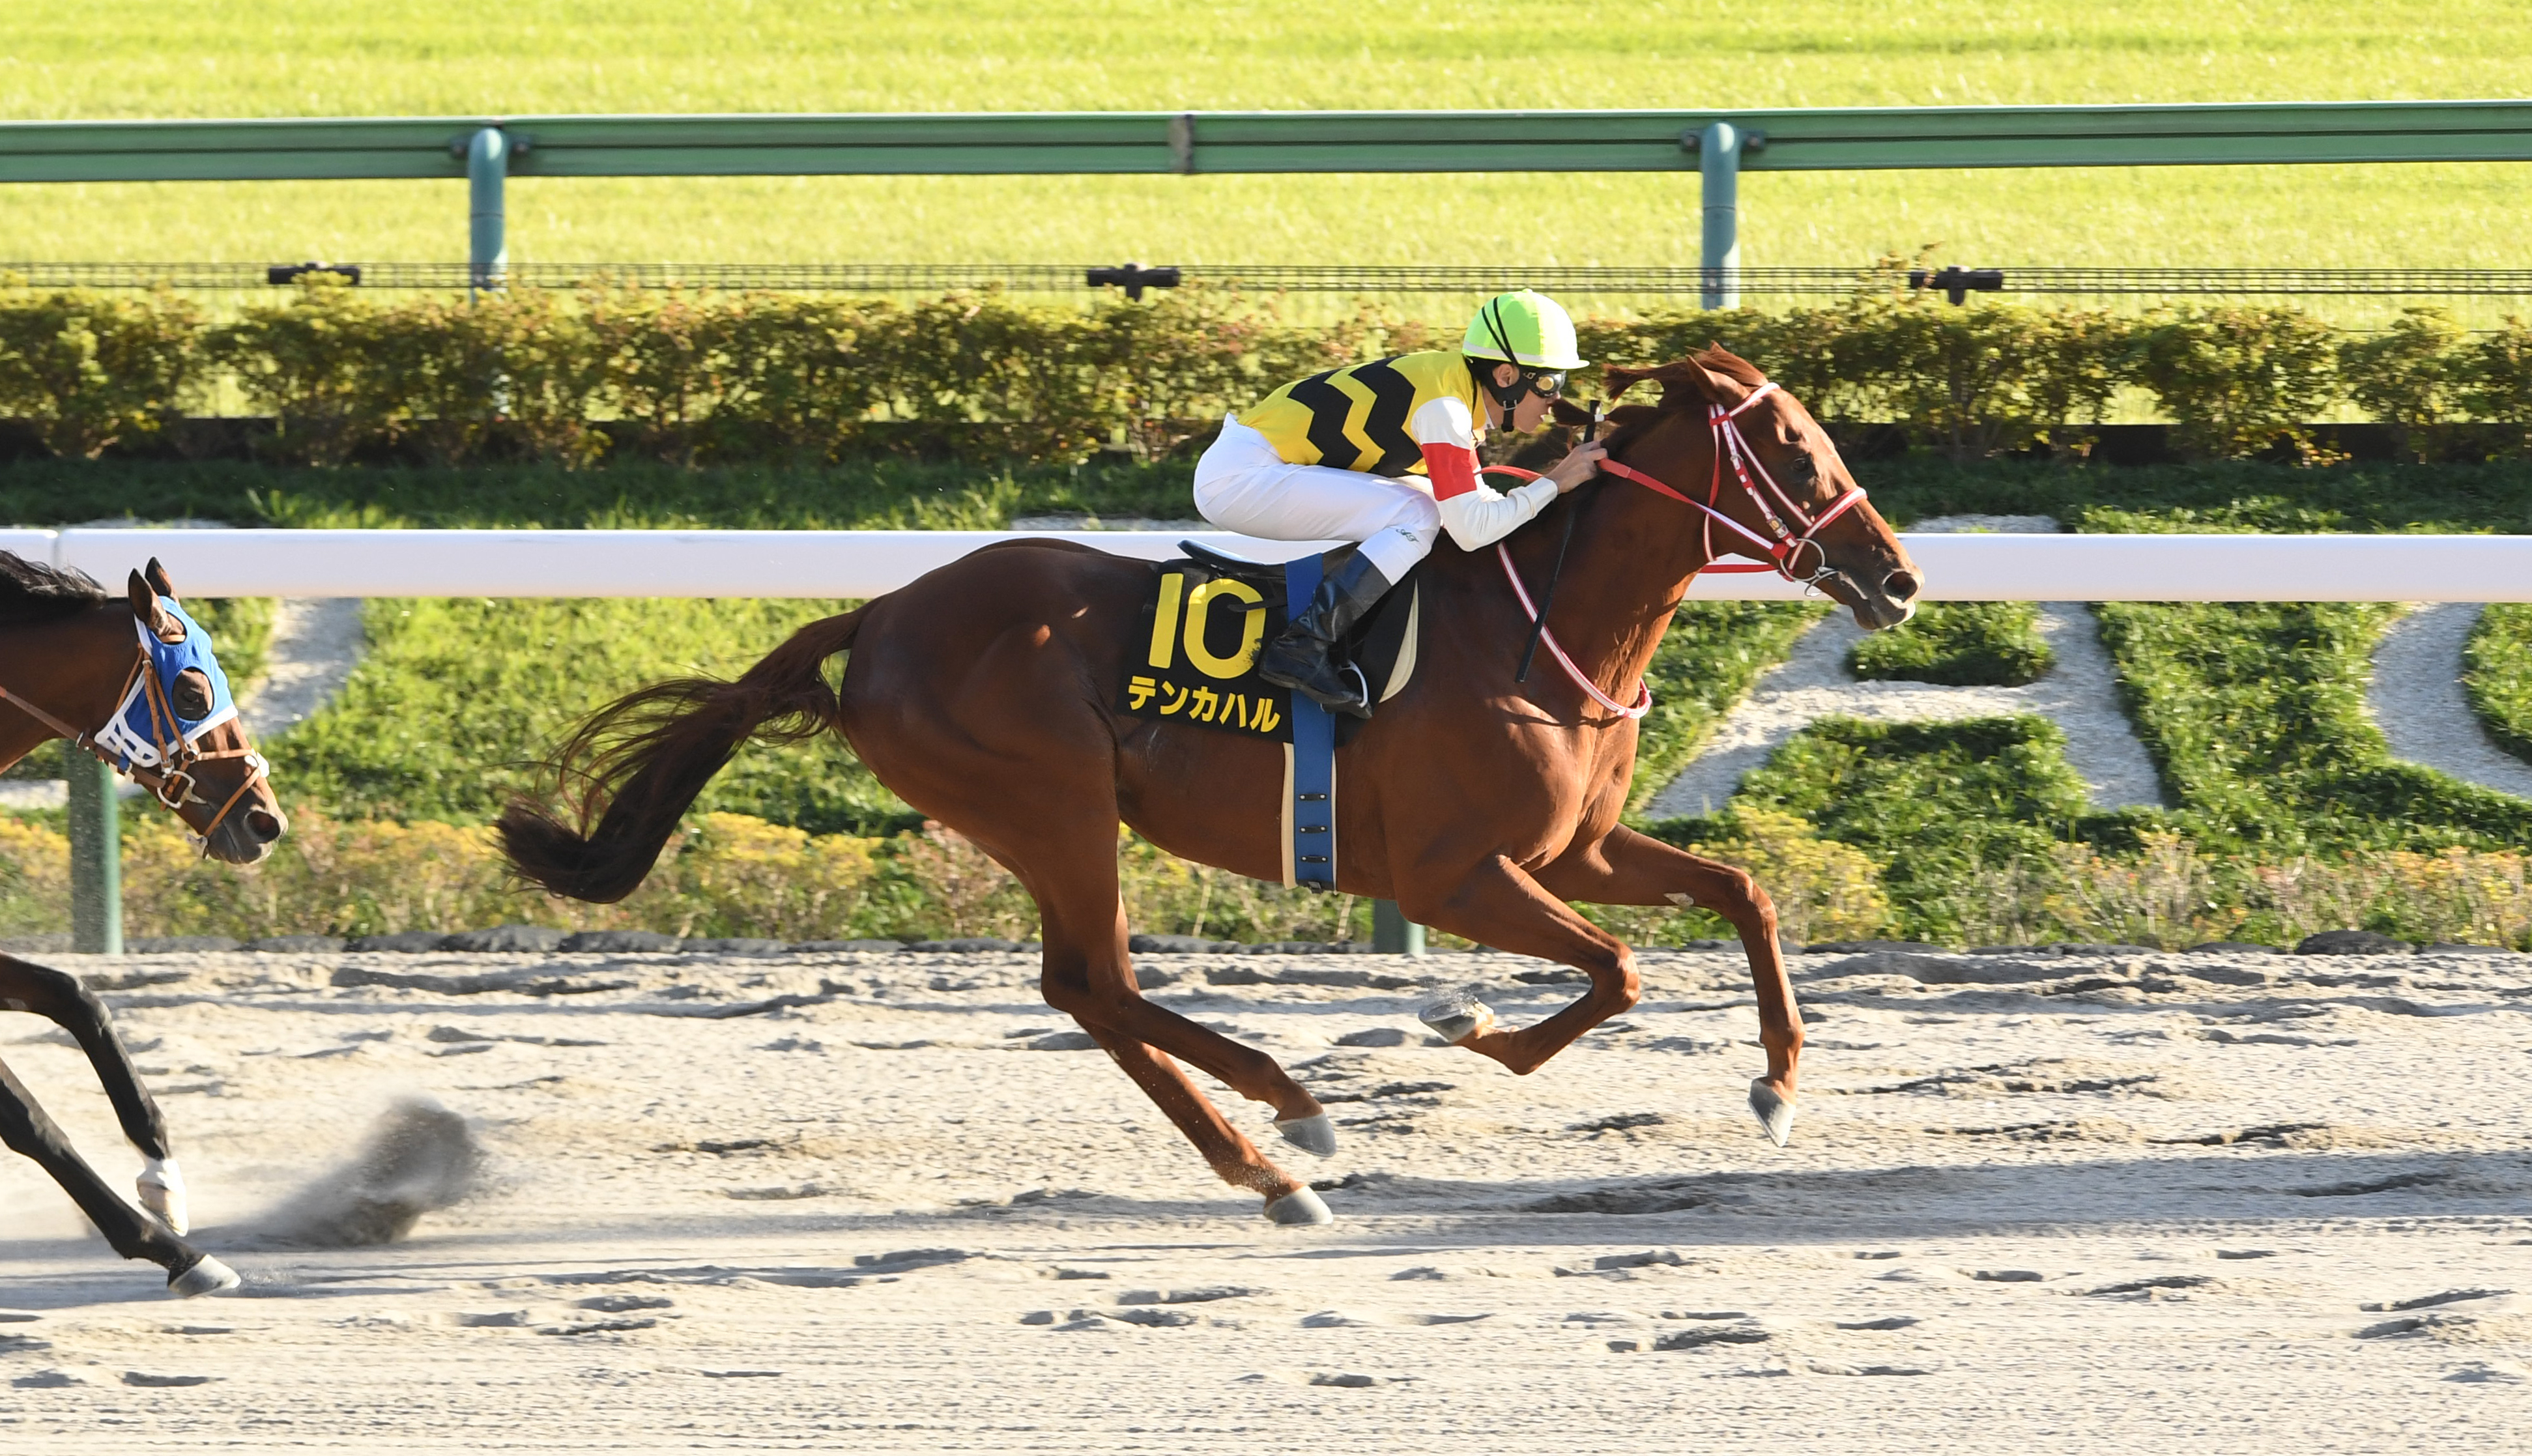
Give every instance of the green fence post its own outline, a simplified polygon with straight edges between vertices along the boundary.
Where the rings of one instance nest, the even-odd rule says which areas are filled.
[[[120,892],[120,863],[118,780],[110,766],[77,753],[69,766],[69,809],[72,861],[73,948],[77,952],[120,956],[123,952],[123,927]]]
[[[1425,954],[1424,927],[1405,918],[1395,902],[1383,899],[1374,903],[1373,948],[1376,953],[1420,957]]]
[[[470,200],[470,294],[504,287],[507,269],[504,194],[510,145],[507,137],[498,127],[486,127],[476,132],[466,146]]]
[[[1700,305],[1707,309],[1738,308],[1740,302],[1739,281],[1740,254],[1737,234],[1737,196],[1741,152],[1749,137],[1732,123],[1717,121],[1706,126],[1699,135],[1698,157],[1701,180],[1702,226]]]

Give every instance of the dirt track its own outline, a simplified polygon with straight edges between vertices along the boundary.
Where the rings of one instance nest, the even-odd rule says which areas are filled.
[[[1648,956],[1644,1006],[1526,1081],[1417,1034],[1413,979],[1473,983],[1518,1021],[1571,994],[1516,958],[1147,956],[1162,998],[1296,1065],[1342,1122],[1328,1229],[1275,1230],[1212,1178],[1128,1084],[1034,999],[1034,966],[1019,956],[139,956],[96,969],[173,1121],[204,1236],[249,1277],[244,1298],[172,1304],[149,1267],[115,1261],[29,1162],[1,1160],[0,1449],[236,1443],[408,1450],[815,1445],[858,1449],[1147,1449],[2025,1451],[2504,1449],[2532,1428],[2531,956],[1800,958],[1813,1040],[1794,1147],[1766,1147],[1740,1104],[1759,1053],[1737,955]],[[274,1239],[396,1099],[420,1095],[463,1114],[486,1152],[475,1193],[387,1247],[294,1250]],[[16,1016],[0,1021],[0,1050],[120,1183],[137,1167],[73,1048]]]

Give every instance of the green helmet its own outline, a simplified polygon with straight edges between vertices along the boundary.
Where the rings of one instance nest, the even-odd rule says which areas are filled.
[[[1482,306],[1467,331],[1461,350],[1466,357],[1510,362],[1528,369],[1560,371],[1585,367],[1588,363],[1579,357],[1575,326],[1566,310],[1551,299],[1527,289],[1499,295]]]

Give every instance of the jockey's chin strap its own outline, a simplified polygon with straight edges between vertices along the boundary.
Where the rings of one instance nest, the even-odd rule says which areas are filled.
[[[1648,475],[1614,460],[1603,460],[1599,468],[1703,512],[1703,548],[1710,564],[1700,570],[1724,573],[1775,572],[1789,580],[1813,587],[1833,573],[1815,537],[1823,528],[1867,499],[1862,486],[1851,486],[1813,518],[1773,479],[1742,432],[1737,419],[1779,386],[1766,380],[1735,406],[1707,405],[1715,459],[1707,499],[1699,502]],[[1762,536],[1719,509],[1719,497],[1727,460],[1740,486],[1773,535]],[[1726,553],[1764,558],[1746,563],[1714,564],[1713,527],[1717,522],[1746,541],[1726,546]],[[1812,550],[1818,568],[1806,576],[1796,570],[1804,548]],[[1788,519],[1802,529],[1798,532],[1787,526]]]
[[[225,819],[269,773],[265,760],[251,749],[204,752],[194,747],[182,734],[175,712],[146,649],[136,645],[136,660],[117,699],[109,723],[124,713],[137,691],[144,696],[159,764],[156,768],[126,760],[100,746],[92,733],[83,732],[56,715],[0,685],[0,701],[11,702],[52,731],[150,791],[166,807],[180,815],[188,805],[210,805],[199,792],[195,767],[203,763],[242,757],[248,770],[237,788],[196,833],[205,844]]]
[[[1703,512],[1703,547],[1709,564],[1699,570],[1730,573],[1774,572],[1794,582],[1813,587],[1833,573],[1815,537],[1820,530],[1867,499],[1862,486],[1851,486],[1813,518],[1797,505],[1769,475],[1740,429],[1739,417],[1779,386],[1767,380],[1735,406],[1708,405],[1709,426],[1713,433],[1715,462],[1706,501],[1699,501],[1636,469],[1606,458],[1599,463],[1600,471],[1632,481]],[[1653,702],[1648,684],[1640,684],[1639,700],[1631,707],[1602,691],[1568,655],[1544,624],[1544,613],[1534,605],[1503,542],[1497,541],[1497,553],[1510,584],[1542,644],[1567,674],[1597,705],[1628,718],[1641,718]],[[1718,509],[1724,468],[1727,460],[1740,486],[1774,536],[1761,536]],[[1732,554],[1765,558],[1743,563],[1716,564],[1711,529],[1718,522],[1749,544],[1728,547]],[[1797,574],[1796,565],[1807,546],[1817,560],[1817,569],[1808,576]],[[1537,474],[1510,467],[1486,467],[1482,472],[1537,479]],[[1788,518],[1801,527],[1799,533],[1786,526]]]

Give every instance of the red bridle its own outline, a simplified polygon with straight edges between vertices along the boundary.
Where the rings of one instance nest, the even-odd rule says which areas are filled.
[[[1779,386],[1767,380],[1735,406],[1707,405],[1715,458],[1707,501],[1699,501],[1640,471],[1608,458],[1600,462],[1599,471],[1632,481],[1703,512],[1703,547],[1708,563],[1698,570],[1729,573],[1773,572],[1809,586],[1831,573],[1815,537],[1818,532],[1867,498],[1862,486],[1851,486],[1814,518],[1807,515],[1773,479],[1741,431],[1737,418]],[[1603,692],[1577,665],[1543,626],[1539,640],[1572,680],[1598,705],[1628,718],[1641,718],[1653,702],[1648,686],[1640,683],[1639,701],[1630,707]],[[1773,534],[1771,541],[1718,510],[1724,465],[1728,459],[1740,487]],[[1733,546],[1731,554],[1763,556],[1765,560],[1716,565],[1711,532],[1717,521],[1758,549]],[[1497,555],[1528,620],[1536,624],[1540,617],[1503,542],[1497,541]],[[1805,545],[1819,555],[1819,569],[1808,577],[1798,576],[1792,567]],[[1483,470],[1537,480],[1537,473],[1498,466]],[[1768,493],[1763,496],[1751,478],[1754,472]],[[1786,527],[1786,517],[1802,526],[1799,533]]]
[[[1818,532],[1867,498],[1862,486],[1851,486],[1813,519],[1773,479],[1741,431],[1737,418],[1779,386],[1767,380],[1731,408],[1708,404],[1709,426],[1713,433],[1715,461],[1706,502],[1696,500],[1648,475],[1614,460],[1603,460],[1600,469],[1693,507],[1705,515],[1703,545],[1709,564],[1699,570],[1732,573],[1774,571],[1789,580],[1811,585],[1829,572],[1815,537]],[[1727,459],[1742,489],[1773,534],[1773,539],[1758,534],[1718,509],[1723,471]],[[1764,561],[1715,565],[1711,530],[1718,522],[1758,549],[1755,553],[1734,545],[1729,554],[1764,556]],[[1820,554],[1820,570],[1806,578],[1792,569],[1801,549],[1808,546]],[[1799,535],[1784,524],[1788,518],[1802,527]],[[1763,495],[1752,480],[1753,472],[1767,490]]]

